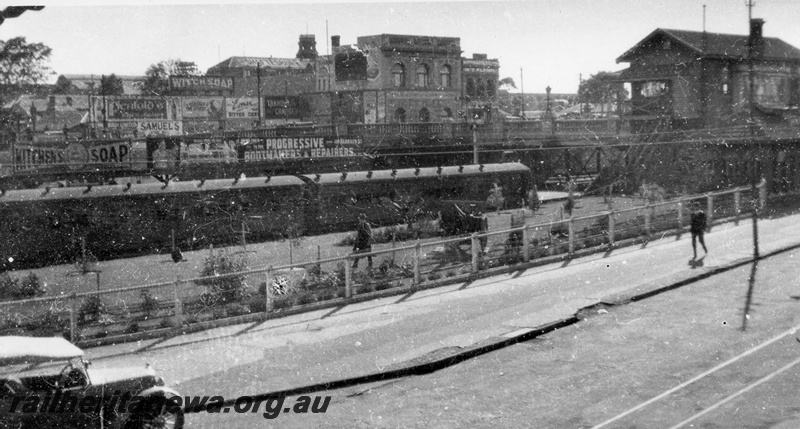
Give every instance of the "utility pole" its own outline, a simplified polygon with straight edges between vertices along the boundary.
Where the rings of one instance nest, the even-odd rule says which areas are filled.
[[[521,116],[524,121],[525,118],[525,106],[524,91],[523,74],[523,70],[521,66],[520,71],[520,106]]]
[[[262,104],[261,95],[261,89],[260,68],[261,64],[259,60],[257,63],[257,96],[258,114],[257,127],[261,127],[262,121],[262,113],[261,102]]]

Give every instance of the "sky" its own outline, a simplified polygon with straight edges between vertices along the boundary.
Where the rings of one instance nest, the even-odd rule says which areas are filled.
[[[310,2],[244,1],[229,3],[198,0],[191,2],[169,0],[108,2],[86,0],[60,2],[44,1],[45,9],[28,13],[0,24],[0,41],[23,35],[29,43],[43,43],[53,49],[49,66],[58,74],[96,74],[143,75],[149,65],[168,59],[194,61],[202,72],[230,56],[255,56],[293,58],[298,50],[299,34],[314,34],[320,54],[328,52],[330,36],[339,35],[343,45],[356,43],[358,36],[385,34],[431,35],[460,38],[464,57],[481,52],[500,61],[500,78],[510,77],[527,93],[542,93],[548,85],[554,93],[576,93],[581,73],[584,79],[600,71],[617,71],[628,65],[614,60],[658,27],[702,31],[704,4],[706,30],[712,32],[742,34],[748,33],[748,11],[744,0],[603,0],[425,1],[395,2],[378,0],[348,2],[325,0]],[[780,38],[800,49],[800,0],[757,0],[752,17],[765,19],[764,36]],[[12,0],[5,5],[26,5],[34,2]]]

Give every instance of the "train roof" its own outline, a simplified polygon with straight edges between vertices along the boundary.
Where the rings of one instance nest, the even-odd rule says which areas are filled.
[[[161,183],[104,185],[77,187],[63,187],[43,189],[10,190],[0,194],[0,204],[7,202],[44,201],[102,198],[107,197],[120,197],[146,195],[166,195],[178,193],[222,191],[241,189],[264,188],[274,188],[290,186],[303,186],[304,182],[296,176],[273,176],[271,177],[253,177],[236,179],[225,179],[181,181],[173,181],[166,184]]]
[[[303,187],[307,181],[324,185],[377,182],[381,181],[408,180],[436,177],[465,177],[485,174],[515,172],[530,172],[529,168],[520,163],[492,164],[414,168],[390,170],[360,171],[344,173],[307,174],[302,176],[276,176],[266,177],[262,176],[236,179],[225,179],[181,181],[173,181],[166,184],[161,183],[104,185],[75,187],[56,187],[41,189],[10,190],[0,193],[0,204],[15,202],[38,202],[118,197],[167,195],[179,193],[225,191],[240,189],[295,187]]]
[[[529,168],[520,163],[511,162],[507,163],[455,166],[412,168],[389,170],[362,171],[342,173],[308,174],[304,175],[307,179],[320,185],[325,185],[374,182],[390,180],[409,180],[436,177],[464,177],[484,174],[514,172],[530,172]]]

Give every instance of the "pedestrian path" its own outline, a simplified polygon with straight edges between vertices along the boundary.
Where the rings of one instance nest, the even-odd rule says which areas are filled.
[[[737,226],[732,223],[715,226],[706,238],[710,253],[698,264],[689,265],[692,253],[689,235],[670,237],[640,245],[478,280],[255,323],[223,327],[188,335],[89,349],[88,353],[98,366],[114,366],[132,360],[150,362],[165,378],[178,382],[181,394],[204,394],[210,386],[215,386],[214,394],[235,395],[272,392],[380,373],[413,365],[422,365],[521,338],[525,338],[545,327],[567,322],[581,309],[598,304],[620,304],[745,263],[753,256],[752,223],[742,222]],[[761,256],[800,245],[800,214],[758,222]]]

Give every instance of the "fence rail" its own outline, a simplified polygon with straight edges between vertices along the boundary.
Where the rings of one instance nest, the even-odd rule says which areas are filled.
[[[75,342],[89,331],[103,331],[103,324],[124,324],[129,331],[132,326],[160,320],[159,325],[180,326],[189,316],[201,321],[198,315],[210,318],[226,317],[231,313],[264,312],[269,313],[296,303],[302,304],[336,298],[349,298],[366,292],[401,286],[415,287],[424,282],[464,274],[470,275],[494,266],[528,262],[536,259],[559,255],[571,257],[579,250],[589,248],[613,248],[622,240],[648,238],[659,232],[674,230],[681,232],[690,224],[686,203],[704,200],[709,223],[722,219],[733,220],[737,225],[745,214],[766,206],[766,187],[763,179],[753,194],[753,187],[742,187],[643,205],[637,207],[559,220],[449,238],[418,241],[413,244],[332,258],[261,268],[209,277],[176,278],[172,281],[98,291],[75,293],[13,301],[0,302],[0,314],[13,315],[4,322],[8,325],[11,319],[56,320],[66,334]],[[243,302],[228,303],[225,311],[201,298],[206,284],[236,277],[243,281],[263,285],[263,289],[247,297],[248,308],[243,309]],[[112,303],[106,309],[115,319],[84,321],[81,299],[98,299],[111,296]],[[317,283],[304,290],[281,291],[278,287],[282,280],[299,272],[304,276],[314,270]],[[353,268],[354,258],[365,259],[369,257],[384,261],[372,272],[360,272]],[[129,304],[139,291],[140,299],[146,294],[152,298],[150,306]],[[321,269],[333,265],[335,269],[325,272]]]

